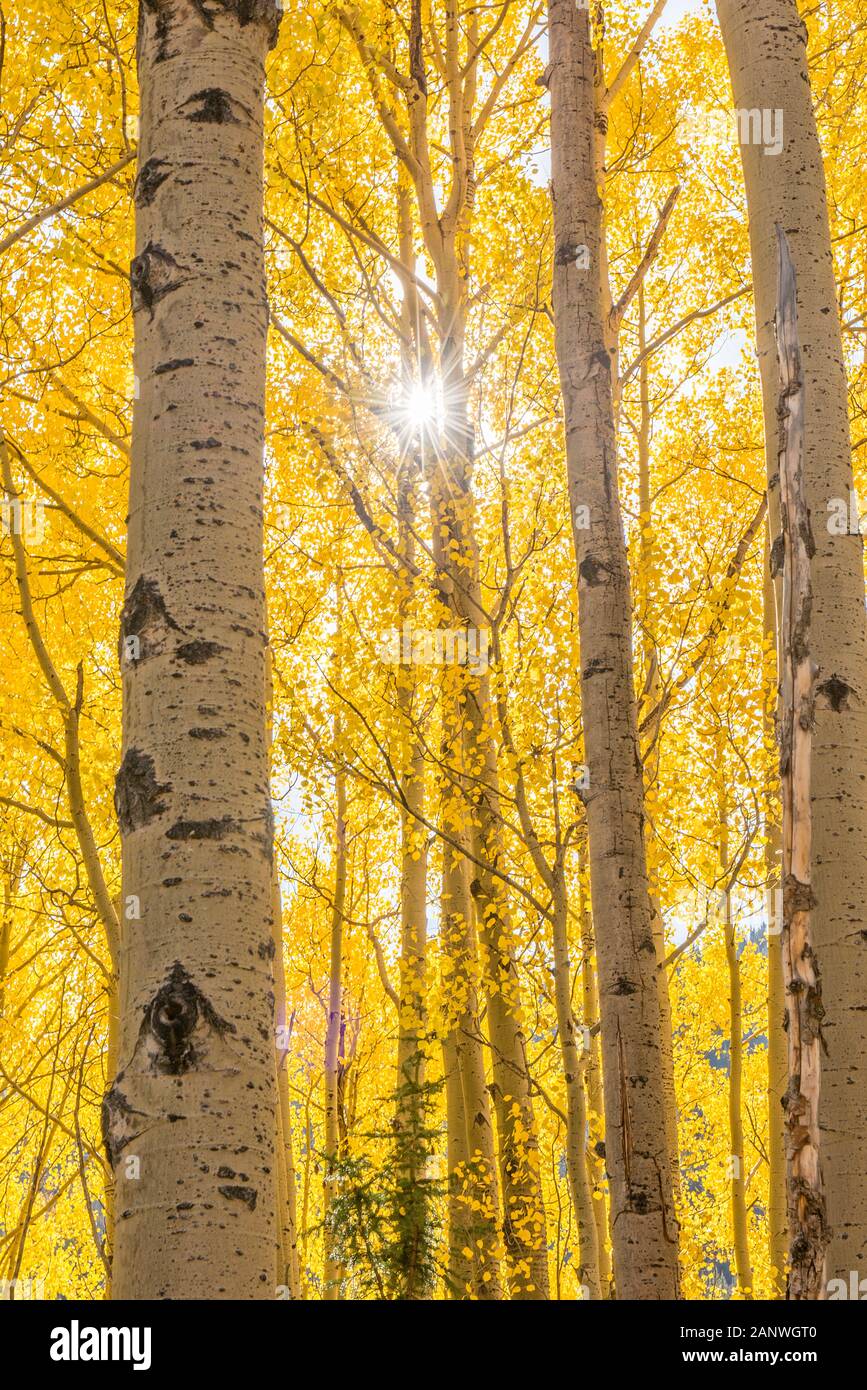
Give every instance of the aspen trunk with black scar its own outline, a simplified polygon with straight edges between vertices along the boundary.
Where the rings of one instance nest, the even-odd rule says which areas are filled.
[[[829,1221],[828,1276],[848,1278],[850,1270],[867,1268],[867,909],[863,887],[867,868],[867,629],[862,538],[857,528],[834,527],[832,505],[847,511],[854,488],[847,385],[824,168],[809,77],[807,32],[796,0],[716,0],[736,109],[769,114],[774,139],[769,145],[756,140],[756,131],[740,146],[748,208],[759,364],[761,374],[773,564],[778,575],[782,554],[777,447],[779,384],[774,328],[777,286],[777,223],[784,229],[798,280],[798,329],[806,408],[803,447],[803,485],[815,548],[811,563],[811,653],[816,669],[811,772],[813,932],[823,974],[824,1046],[821,1123]]]
[[[117,1299],[269,1299],[275,1296],[275,1105],[271,813],[268,770],[262,512],[266,296],[262,243],[264,62],[280,23],[277,0],[144,0],[139,9],[138,68],[141,97],[139,170],[135,188],[136,254],[131,267],[135,377],[127,580],[119,643],[123,680],[123,755],[115,792],[123,849],[124,900],[138,903],[140,916],[125,923],[119,1069],[103,1105],[104,1134],[117,1185],[113,1295]]]
[[[785,1099],[790,1266],[788,1290],[790,1299],[812,1301],[823,1298],[828,1239],[821,1117],[823,1020],[824,1014],[822,979],[814,927],[816,900],[813,888],[812,807],[813,739],[817,668],[812,653],[812,563],[816,552],[804,480],[804,443],[806,396],[799,342],[796,276],[785,231],[778,227],[779,261],[776,333],[780,381],[778,454],[783,551],[782,609],[779,627],[780,711],[780,767],[782,806],[783,898],[782,957],[786,999],[786,1031],[788,1047],[788,1082]]]
[[[552,182],[555,253],[553,295],[556,346],[566,429],[566,456],[578,580],[583,726],[589,785],[586,794],[592,904],[598,959],[608,1171],[611,1179],[611,1214],[615,1283],[618,1299],[671,1299],[678,1294],[678,1235],[672,1197],[672,1175],[665,1118],[664,1058],[652,911],[645,860],[643,792],[633,681],[630,584],[619,502],[610,354],[606,348],[602,288],[602,221],[594,153],[594,61],[588,13],[569,0],[549,0],[550,63],[546,78],[551,96]]]

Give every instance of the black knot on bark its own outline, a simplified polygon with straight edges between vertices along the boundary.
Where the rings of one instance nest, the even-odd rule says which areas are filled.
[[[228,1199],[241,1201],[251,1212],[255,1209],[257,1202],[257,1190],[250,1187],[231,1185],[225,1185],[218,1188],[219,1193]]]
[[[572,238],[567,238],[557,248],[555,254],[555,265],[566,266],[587,258],[587,245]]]
[[[178,625],[169,614],[157,581],[140,575],[125,600],[121,616],[119,644],[119,661],[125,659],[132,661],[143,659],[160,650],[164,638],[170,630],[180,631]]]
[[[166,811],[167,803],[161,798],[173,790],[170,783],[158,783],[153,758],[135,747],[127,750],[116,777],[114,802],[122,834],[130,834]]]
[[[582,670],[582,680],[587,681],[599,675],[612,674],[612,668],[606,664],[604,658],[591,658]]]
[[[829,708],[835,712],[841,712],[849,709],[849,699],[854,693],[853,688],[834,674],[829,679],[818,685],[816,689],[817,700],[826,701]]]
[[[269,48],[273,48],[276,43],[283,12],[283,7],[279,0],[219,0],[224,8],[230,11],[234,10],[241,26],[256,22],[263,23],[267,28]]]
[[[148,160],[140,170],[134,185],[134,201],[138,207],[146,207],[152,203],[158,189],[169,176],[169,166],[168,161],[155,157]]]
[[[188,101],[201,104],[187,117],[191,122],[221,124],[239,123],[234,113],[232,99],[228,92],[218,88],[208,88],[195,93]]]
[[[182,661],[191,665],[201,665],[226,649],[216,642],[201,639],[197,639],[180,645],[176,651],[176,656]]]
[[[615,979],[611,992],[616,995],[625,996],[631,995],[637,992],[637,987],[632,981],[621,975]]]
[[[611,575],[611,570],[609,566],[591,556],[585,556],[580,563],[578,569],[580,579],[584,580],[589,586],[593,587],[603,584]]]
[[[172,254],[159,244],[149,243],[130,265],[130,280],[133,312],[146,307],[153,319],[155,305],[182,285],[183,277],[178,273],[181,268]]]
[[[192,1069],[200,1058],[208,1031],[222,1037],[227,1032],[235,1033],[235,1026],[219,1017],[206,997],[194,983],[181,963],[176,961],[169,976],[145,1009],[139,1039],[148,1043],[151,1070],[164,1075],[181,1075]],[[201,1035],[200,1042],[196,1041],[196,1034]]]
[[[182,820],[174,823],[166,833],[167,838],[174,841],[213,840],[221,840],[233,833],[238,829],[236,822],[230,817],[226,817],[197,821]]]
[[[147,1019],[150,1030],[159,1043],[162,1050],[165,1065],[161,1069],[174,1074],[186,1070],[192,1052],[191,1037],[199,1017],[197,992],[181,966],[176,962],[169,980],[158,992],[148,1009]]]

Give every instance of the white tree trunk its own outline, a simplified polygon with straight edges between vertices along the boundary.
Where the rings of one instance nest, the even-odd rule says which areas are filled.
[[[661,1014],[652,915],[645,860],[642,774],[633,686],[630,581],[620,510],[612,393],[612,362],[605,343],[602,285],[602,220],[594,154],[594,63],[588,12],[570,0],[549,0],[552,183],[555,253],[553,300],[556,345],[566,428],[567,468],[578,576],[582,711],[589,784],[586,796],[592,903],[598,955],[606,1131],[616,1292],[618,1298],[671,1299],[678,1293],[678,1239],[666,1126]]]
[[[780,625],[780,764],[782,795],[783,909],[782,955],[786,995],[789,1078],[784,1102],[786,1115],[790,1249],[789,1296],[794,1299],[815,1300],[823,1295],[828,1234],[822,1160],[820,1113],[823,1003],[820,971],[813,930],[812,843],[812,812],[813,726],[817,669],[812,656],[812,558],[815,550],[803,479],[805,394],[800,355],[795,274],[785,233],[778,228],[780,267],[776,330],[781,389],[778,409],[780,504],[784,546],[782,611]]]
[[[126,594],[121,631],[124,708],[123,753],[115,794],[123,843],[125,915],[119,1071],[104,1101],[104,1131],[117,1185],[113,1296],[117,1299],[267,1299],[275,1296],[275,1094],[271,884],[272,830],[267,747],[262,505],[266,299],[262,243],[263,84],[265,55],[280,22],[276,0],[142,0],[137,43],[141,104],[139,170],[136,185],[136,255],[131,267],[136,374]]]
[[[867,1269],[867,921],[864,886],[867,869],[867,625],[861,536],[828,529],[832,499],[848,507],[853,485],[846,382],[822,158],[814,117],[806,54],[806,32],[794,0],[716,0],[737,109],[766,112],[782,127],[782,149],[775,155],[758,143],[745,143],[741,149],[748,205],[759,358],[762,380],[774,568],[780,563],[777,421],[779,390],[774,332],[777,267],[776,224],[785,230],[798,280],[799,339],[806,405],[803,448],[803,484],[815,547],[812,562],[811,654],[816,666],[812,768],[812,852],[813,932],[822,967],[826,1015],[821,1116],[829,1221],[833,1231],[828,1250],[828,1275],[847,1278],[850,1270]]]

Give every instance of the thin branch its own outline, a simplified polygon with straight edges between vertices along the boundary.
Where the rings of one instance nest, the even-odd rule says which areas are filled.
[[[607,110],[622,90],[629,79],[665,7],[667,0],[655,0],[654,6],[617,74],[602,95],[603,109]]]
[[[132,150],[101,174],[95,177],[62,199],[34,214],[0,242],[0,255],[18,241],[41,224],[75,204],[83,197],[108,182],[134,160],[137,152]]]
[[[657,221],[645,251],[622,294],[610,312],[610,321],[615,330],[619,329],[628,306],[643,283],[648,271],[656,256],[681,189],[681,185],[676,185],[669,194],[658,215]]]

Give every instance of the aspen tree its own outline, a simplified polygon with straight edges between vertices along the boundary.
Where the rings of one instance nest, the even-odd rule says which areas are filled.
[[[782,948],[789,1068],[784,1105],[786,1117],[788,1209],[790,1240],[789,1298],[812,1301],[823,1297],[829,1234],[823,1166],[824,1158],[821,1121],[822,1055],[824,1008],[821,964],[814,927],[812,784],[815,761],[813,728],[818,666],[812,654],[813,568],[815,549],[804,476],[806,394],[800,347],[796,275],[785,231],[778,227],[779,285],[775,326],[780,380],[778,455],[781,518],[784,549],[780,624],[780,765],[782,800],[783,904]]]
[[[514,782],[514,798],[523,841],[529,851],[538,875],[550,895],[550,913],[554,1004],[565,1091],[565,1167],[575,1221],[579,1255],[576,1264],[583,1294],[594,1301],[602,1297],[599,1233],[593,1209],[594,1182],[586,1152],[588,1132],[586,1072],[590,1063],[590,1038],[585,1017],[583,1037],[579,1032],[572,1004],[574,977],[569,935],[570,901],[567,869],[573,825],[564,831],[557,801],[558,769],[556,755],[551,755],[551,781],[555,811],[550,860],[529,804],[525,771],[516,748],[507,696],[501,689],[497,698],[497,710],[505,751],[511,763]],[[501,656],[498,625],[493,625],[494,653],[499,665]],[[582,964],[582,973],[592,975],[592,964],[586,957]],[[579,918],[582,914],[583,898],[579,872]]]
[[[602,222],[594,149],[594,61],[588,12],[568,0],[549,0],[550,63],[546,78],[551,97],[552,185],[555,242],[553,308],[566,433],[567,470],[578,576],[582,711],[589,784],[586,797],[592,901],[598,958],[606,1125],[606,1155],[611,1184],[611,1217],[616,1291],[619,1298],[673,1299],[678,1291],[677,1229],[672,1200],[672,1174],[666,1130],[657,960],[645,858],[642,775],[633,684],[630,582],[619,504],[610,354],[605,345],[601,272]],[[587,508],[590,528],[581,526]]]
[[[477,950],[469,891],[469,879],[461,830],[449,816],[453,798],[442,803],[443,825],[450,826],[459,847],[444,844],[441,899],[441,930],[446,968],[443,985],[449,998],[444,1018],[443,1061],[447,1101],[449,1193],[449,1291],[460,1299],[469,1294],[484,1301],[502,1298],[498,1229],[499,1211],[494,1139],[490,1100],[481,1048],[476,964]],[[444,698],[444,714],[448,714],[450,703]]]
[[[489,626],[481,595],[473,512],[472,483],[475,446],[465,354],[468,308],[467,297],[475,176],[477,52],[477,15],[469,15],[468,56],[461,56],[457,5],[451,0],[447,6],[445,56],[455,173],[443,215],[436,217],[426,129],[427,80],[424,68],[420,6],[414,3],[408,100],[412,149],[416,164],[422,233],[434,266],[441,302],[439,367],[447,413],[443,440],[431,478],[431,516],[444,624],[479,633]],[[523,1029],[521,990],[514,959],[509,905],[497,872],[503,861],[499,776],[488,671],[462,673],[460,728],[472,811],[470,841],[476,854],[469,883],[483,955],[493,1068],[493,1097],[497,1121],[504,1243],[512,1298],[540,1299],[548,1296],[547,1254],[536,1129]]]
[[[681,188],[676,185],[665,200],[643,254],[617,300],[613,299],[604,201],[607,173],[608,132],[612,107],[630,80],[668,0],[656,0],[610,83],[606,80],[604,52],[605,12],[601,3],[595,8],[596,40],[594,55],[594,158],[596,181],[602,199],[599,268],[603,343],[611,361],[611,394],[616,434],[619,428],[624,380],[620,364],[620,337],[627,311],[637,295],[639,316],[639,397],[640,411],[638,431],[639,473],[640,546],[637,594],[641,619],[646,631],[646,617],[652,597],[652,562],[653,548],[650,491],[650,410],[644,287],[646,276],[659,250]],[[657,959],[657,986],[660,999],[663,1083],[670,1166],[675,1190],[679,1179],[678,1134],[670,1000],[665,955],[665,933],[652,875],[649,871],[654,945]],[[643,697],[653,698],[659,683],[655,652],[645,650]],[[647,746],[640,745],[645,762],[645,785],[649,787],[655,775],[654,761]],[[648,821],[644,826],[649,853],[651,828]]]
[[[297,1200],[290,1098],[286,1066],[291,1028],[287,1021],[287,1010],[281,888],[276,851],[273,856],[271,877],[272,937],[274,950],[275,1038],[274,1059],[276,1075],[277,1107],[275,1118],[275,1132],[278,1212],[277,1287],[281,1293],[285,1290],[290,1299],[298,1299],[301,1295],[297,1242]],[[266,700],[269,759],[273,753],[273,715],[274,711],[273,654],[269,643],[266,668]]]
[[[651,635],[651,614],[657,600],[654,551],[654,525],[651,488],[651,411],[648,361],[646,355],[646,308],[643,282],[638,288],[639,405],[638,441],[640,538],[637,587],[638,608],[642,632],[643,699],[654,706],[661,696],[658,657]],[[665,964],[665,937],[663,920],[649,862],[648,876],[651,893],[654,942],[657,959],[657,984],[660,1006],[662,1054],[666,1128],[675,1192],[679,1183],[679,1151],[671,1009],[667,968]],[[642,750],[645,793],[656,783],[659,772],[659,755],[657,739],[645,739]],[[646,852],[649,860],[652,846],[650,818],[645,823]]]
[[[759,363],[761,372],[774,570],[778,571],[782,556],[777,445],[779,386],[774,330],[777,283],[776,224],[785,230],[798,283],[798,322],[805,403],[802,483],[816,551],[812,559],[811,655],[816,667],[812,761],[812,927],[823,976],[825,1054],[820,1114],[829,1221],[828,1276],[848,1278],[849,1270],[867,1267],[867,1015],[862,1007],[867,988],[867,912],[863,891],[867,837],[867,617],[865,613],[862,539],[859,533],[836,534],[829,522],[830,505],[848,506],[853,490],[847,391],[823,167],[808,73],[805,29],[795,0],[716,0],[737,110],[774,119],[778,145],[762,144],[754,119],[749,121],[741,151],[748,207]]]
[[[139,163],[135,189],[136,251],[130,274],[135,334],[135,378],[127,579],[120,640],[124,704],[123,756],[115,787],[123,847],[125,900],[138,899],[142,918],[129,925],[122,964],[122,1029],[119,1070],[103,1104],[104,1132],[118,1188],[113,1290],[114,1298],[274,1298],[275,1261],[275,1089],[272,906],[272,823],[268,769],[262,521],[264,378],[267,311],[262,244],[263,64],[280,22],[277,0],[142,0],[137,42],[141,105]]]
[[[483,51],[475,10],[461,17],[457,0],[446,0],[444,41],[435,38],[436,58],[443,63],[452,173],[441,206],[433,171],[422,5],[413,0],[410,17],[408,74],[383,61],[368,40],[356,11],[339,10],[339,18],[353,39],[377,101],[378,113],[398,157],[412,177],[422,241],[433,266],[437,303],[438,368],[446,407],[442,440],[427,465],[440,626],[478,633],[489,627],[481,595],[472,488],[475,442],[470,412],[470,381],[465,358],[469,303],[467,294],[476,182],[475,149],[501,84],[477,107],[479,65]],[[452,741],[443,754],[444,767],[457,770],[466,755],[466,774],[459,781],[470,808],[468,845],[473,853],[469,901],[457,906],[458,877],[450,884],[451,914],[466,928],[473,907],[484,965],[497,1128],[504,1242],[512,1298],[541,1299],[548,1297],[547,1244],[539,1168],[537,1131],[523,1029],[521,989],[514,957],[510,908],[499,876],[504,855],[498,765],[488,673],[459,668],[458,717],[443,719]],[[386,79],[398,93],[405,110],[407,134],[382,91]],[[520,42],[525,50],[532,38],[532,22]]]
[[[335,796],[334,855],[334,884],[330,918],[330,948],[324,1066],[324,1173],[323,1184],[324,1206],[324,1300],[333,1302],[342,1298],[344,1271],[339,1255],[340,1233],[335,1223],[334,1204],[339,1192],[339,1161],[342,1155],[341,1132],[341,1072],[343,1067],[344,1015],[344,920],[347,886],[347,796],[342,712],[338,709],[334,719]],[[341,689],[343,629],[343,574],[338,566],[336,582],[336,624],[334,670],[334,688]]]
[[[273,923],[273,936],[275,947],[275,1010],[278,1026],[275,1054],[277,1097],[276,1128],[278,1213],[280,1234],[278,1246],[278,1287],[287,1290],[291,1299],[301,1299],[301,1285],[298,1252],[297,1191],[291,1104],[287,1072],[288,1039],[290,1030],[286,1017],[285,963],[283,954],[282,901],[278,871],[275,857],[272,885]],[[281,1027],[285,1036],[280,1036]]]
[[[588,1047],[584,1037],[579,1040],[572,1010],[571,993],[572,973],[567,931],[568,905],[562,871],[559,867],[555,872],[552,925],[554,956],[554,983],[558,1031],[566,1088],[566,1168],[576,1221],[579,1256],[579,1277],[590,1299],[597,1300],[602,1296],[599,1266],[598,1229],[594,1220],[592,1186],[586,1160],[587,1098],[584,1084]]]
[[[412,728],[413,683],[411,673],[404,668],[399,673],[398,703],[402,716],[403,755],[401,761],[402,792],[408,806],[401,814],[401,936],[396,1114],[401,1206],[409,1209],[401,1227],[402,1298],[413,1299],[430,1296],[423,1256],[429,1219],[425,1191],[427,1156],[426,1126],[427,1122],[425,1045],[427,1026],[426,986],[427,946],[427,836],[418,818],[424,813],[425,793],[424,751]],[[402,510],[411,515],[414,509],[405,474],[399,481]],[[411,525],[404,523],[401,540],[404,553],[412,553]]]
[[[727,790],[724,779],[719,785],[719,854],[721,875],[724,887],[721,897],[722,909],[721,917],[728,982],[729,1039],[729,1071],[728,1086],[730,1197],[736,1270],[739,1290],[747,1300],[753,1297],[753,1277],[750,1259],[746,1191],[745,1153],[742,1112],[743,1104],[743,1011],[740,969],[738,957],[736,928],[732,909]],[[717,741],[717,767],[724,772],[725,767],[723,738],[720,731]]]
[[[601,1299],[609,1299],[612,1277],[607,1197],[605,1190],[604,1142],[601,1138],[604,1112],[601,1059],[599,1037],[599,1009],[595,955],[595,940],[590,906],[583,882],[586,870],[586,834],[582,839],[580,860],[579,911],[581,927],[582,967],[581,971],[583,1012],[587,1054],[585,1059],[584,1078],[587,1099],[588,1129],[585,1151],[585,1161],[592,1198],[592,1208],[596,1234],[595,1244]]]
[[[397,703],[400,714],[401,759],[401,931],[396,1113],[395,1126],[398,1147],[399,1201],[406,1214],[401,1216],[400,1235],[401,1297],[408,1300],[430,1297],[431,1291],[426,1255],[429,1215],[426,1187],[428,1105],[426,1100],[427,964],[427,832],[420,823],[425,809],[425,750],[418,730],[417,687],[411,663],[402,663],[397,673]],[[415,441],[400,465],[397,479],[399,552],[408,570],[415,567],[417,511],[417,478],[421,468]],[[421,337],[420,310],[414,286],[407,286],[403,298],[401,326],[403,331],[402,372],[405,391],[411,389],[413,376],[412,347]],[[401,262],[412,263],[411,193],[404,169],[398,169],[398,225]],[[409,618],[413,585],[405,570],[397,621],[401,632]]]
[[[768,1227],[769,1253],[774,1291],[779,1298],[785,1298],[787,1233],[786,1166],[782,1104],[787,1085],[788,1070],[781,937],[782,923],[780,865],[780,829],[776,795],[769,785],[764,797],[765,869],[766,876],[765,913],[767,922],[768,960],[767,1034],[768,1038]],[[763,567],[763,722],[765,749],[776,748],[775,710],[777,685],[776,668],[777,630],[775,591],[770,571],[770,535],[766,524]]]

